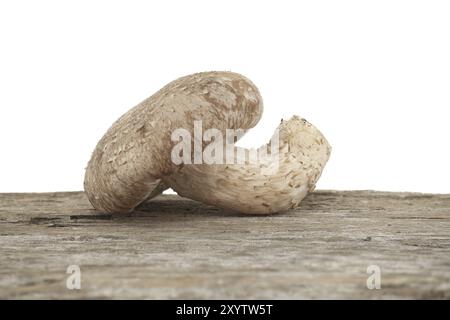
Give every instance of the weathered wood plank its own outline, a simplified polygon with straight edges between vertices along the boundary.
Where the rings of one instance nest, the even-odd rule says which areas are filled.
[[[359,191],[349,192],[319,191],[307,197],[299,208],[282,215],[264,216],[247,216],[225,211],[172,195],[164,195],[142,206],[139,211],[126,216],[106,215],[93,211],[83,193],[11,194],[0,194],[0,298],[265,298],[450,298],[450,195],[437,195]],[[80,265],[82,290],[66,289],[66,268],[70,265]],[[370,264],[381,267],[381,290],[370,290],[366,288],[367,268]]]

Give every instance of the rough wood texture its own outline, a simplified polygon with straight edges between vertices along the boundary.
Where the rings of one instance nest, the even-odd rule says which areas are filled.
[[[94,211],[83,193],[13,194],[0,194],[0,298],[269,298],[450,298],[450,195],[431,195],[404,193],[318,191],[308,196],[299,208],[283,215],[265,216],[245,216],[227,212],[176,196],[165,195],[143,205],[139,211],[126,216],[102,215]],[[81,290],[67,290],[66,285],[66,267],[74,264],[79,265],[82,273]],[[381,269],[381,290],[369,290],[366,286],[368,265],[378,265]]]

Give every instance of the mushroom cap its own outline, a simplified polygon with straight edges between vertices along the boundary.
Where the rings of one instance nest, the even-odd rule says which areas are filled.
[[[88,164],[85,175],[84,187],[89,200],[96,209],[108,212],[130,212],[143,201],[160,193],[166,188],[162,181],[164,177],[172,175],[182,167],[174,164],[171,160],[171,151],[174,144],[171,139],[172,132],[180,127],[193,134],[194,121],[202,120],[203,129],[216,128],[223,132],[227,129],[249,129],[256,125],[262,115],[263,109],[262,99],[256,86],[247,78],[239,74],[231,72],[204,72],[190,75],[175,80],[127,112],[114,123],[98,143]]]

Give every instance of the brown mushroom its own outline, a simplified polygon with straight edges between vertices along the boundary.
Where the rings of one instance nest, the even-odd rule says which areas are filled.
[[[303,119],[296,117],[281,123],[270,144],[263,146],[259,150],[271,148],[270,154],[254,159],[255,152],[232,145],[233,155],[232,164],[228,160],[222,163],[182,162],[173,160],[177,152],[173,133],[180,128],[191,137],[196,135],[195,126],[198,120],[206,133],[210,129],[223,136],[230,129],[248,129],[256,125],[263,111],[262,100],[257,88],[246,78],[239,74],[228,72],[206,72],[186,76],[172,82],[128,112],[115,122],[98,144],[88,165],[85,178],[85,189],[89,199],[96,209],[111,212],[129,212],[142,202],[162,192],[165,188],[170,187],[183,196],[209,204],[246,213],[259,214],[281,212],[298,205],[308,192],[312,191],[329,157],[331,148],[324,136],[312,125]],[[199,150],[195,147],[183,151],[183,159],[197,156]],[[200,153],[205,146],[203,133],[200,138]],[[220,145],[231,141],[220,141]],[[277,146],[273,147],[274,140]]]

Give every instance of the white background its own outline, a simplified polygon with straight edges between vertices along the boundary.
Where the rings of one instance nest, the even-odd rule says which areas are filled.
[[[336,189],[369,189],[449,193],[450,189],[449,151],[450,121],[450,1],[279,1],[107,1],[15,1],[0,2],[0,192],[26,192],[81,190],[85,167],[96,144],[106,130],[119,116],[167,83],[182,75],[206,70],[229,70],[245,74],[259,87],[264,99],[265,112],[262,120],[240,145],[255,146],[266,143],[281,119],[297,113],[321,129],[334,148],[317,188]]]

